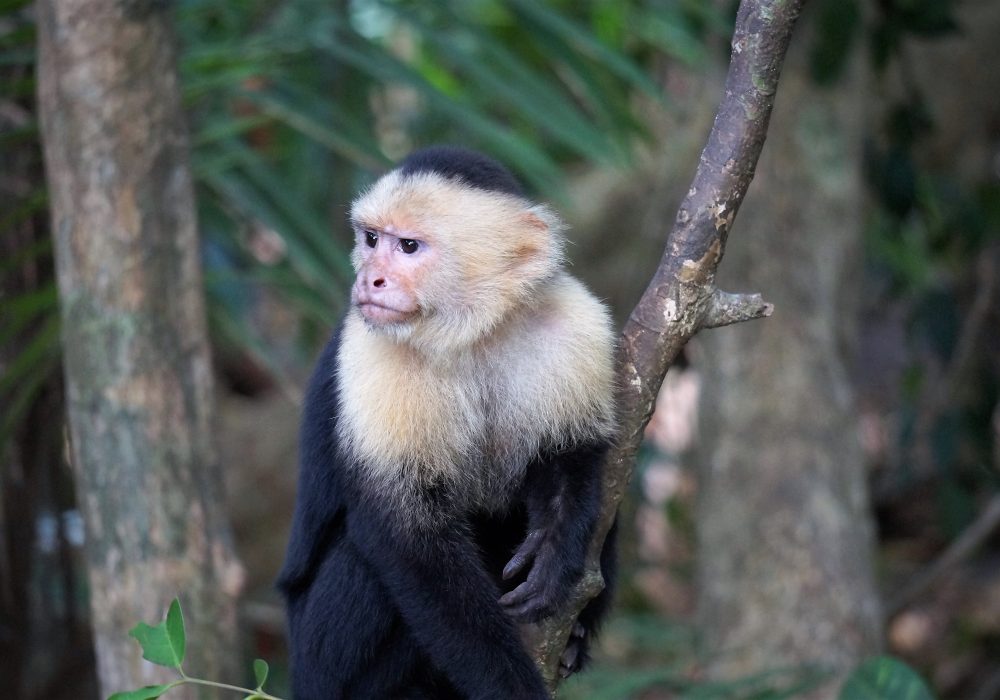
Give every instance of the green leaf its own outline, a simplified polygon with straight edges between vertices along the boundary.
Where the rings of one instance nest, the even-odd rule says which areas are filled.
[[[494,42],[487,33],[473,29],[458,31],[438,31],[427,22],[422,22],[418,13],[396,8],[397,14],[427,40],[433,51],[444,59],[457,74],[468,76],[469,94],[484,91],[501,103],[512,106],[537,129],[548,132],[550,137],[573,149],[583,156],[598,162],[613,162],[613,155],[606,132],[593,126],[554,82],[548,80],[522,62],[519,57],[501,42]]]
[[[179,600],[175,597],[172,602],[167,614],[166,623],[166,630],[171,646],[176,650],[178,661],[178,666],[182,663],[185,655],[186,638],[184,622],[181,608]]]
[[[43,239],[22,247],[18,250],[8,255],[0,264],[0,280],[17,270],[27,262],[37,260],[51,253],[52,249],[52,240],[49,236]],[[0,220],[0,230],[4,230],[17,221],[22,217],[8,215]],[[28,216],[42,210],[47,205],[47,197],[42,196],[37,201],[37,207],[24,213]]]
[[[155,664],[180,670],[184,658],[186,641],[183,618],[179,600],[174,598],[167,613],[166,620],[158,625],[152,626],[140,622],[128,633],[139,642],[142,648],[144,658]]]
[[[281,234],[287,249],[288,260],[304,280],[315,286],[336,289],[338,281],[348,280],[351,273],[347,254],[328,233],[319,213],[298,193],[288,189],[282,180],[282,174],[240,143],[227,143],[228,157],[235,160],[225,172],[201,169],[199,175],[202,182],[245,216],[259,221]]]
[[[350,135],[346,135],[343,129],[332,128],[324,123],[325,119],[314,107],[310,110],[303,100],[304,95],[299,95],[297,100],[290,95],[281,93],[276,90],[264,91],[248,91],[240,92],[241,96],[256,103],[268,117],[282,122],[335,153],[352,162],[374,171],[384,169],[389,163],[373,141],[369,138],[360,139]],[[341,119],[346,118],[341,114]]]
[[[662,90],[633,62],[625,55],[604,44],[593,34],[558,11],[539,3],[534,3],[527,0],[507,0],[507,4],[525,21],[545,28],[552,32],[584,54],[603,65],[637,88],[656,100],[663,100]]]
[[[895,700],[933,700],[934,697],[921,677],[912,669],[900,660],[886,656],[881,656],[868,659],[860,664],[846,680],[840,691],[839,700],[882,700],[888,698]]]
[[[253,663],[253,668],[257,684],[257,688],[258,690],[262,688],[267,679],[269,668],[267,663],[261,659],[255,659]]]
[[[36,372],[44,368],[48,368],[50,359],[58,356],[59,347],[60,317],[55,313],[50,313],[40,317],[43,325],[24,345],[5,368],[3,373],[0,377],[0,395],[5,394],[22,382],[27,381]],[[5,307],[4,314],[8,313]],[[15,315],[10,313],[11,318]]]
[[[254,115],[249,117],[216,119],[203,125],[193,137],[192,142],[195,148],[221,140],[243,136],[247,132],[272,123],[274,119],[265,115]]]
[[[352,66],[374,78],[389,83],[399,82],[409,85],[427,98],[429,107],[452,120],[470,133],[475,135],[503,162],[518,163],[525,179],[552,197],[557,197],[563,177],[558,167],[544,151],[531,141],[518,137],[506,125],[502,125],[482,111],[440,91],[418,72],[395,57],[372,45],[351,46],[348,40],[321,35],[314,38],[316,47],[342,62]]]
[[[9,342],[33,323],[40,321],[47,323],[51,317],[58,317],[58,300],[55,282],[46,284],[38,289],[15,295],[0,301],[0,314],[6,315],[6,323],[0,326],[0,347]]]
[[[19,382],[11,400],[4,396],[1,400],[6,401],[0,424],[0,446],[5,443],[25,416],[43,387],[51,372],[56,371],[59,365],[59,357],[56,355],[26,375],[23,381]]]
[[[2,0],[0,3],[0,13],[10,13],[23,8],[30,4],[30,0]]]
[[[830,86],[839,79],[848,63],[851,45],[861,30],[861,9],[858,0],[823,0],[819,5],[817,20],[820,30],[815,33],[810,59],[812,77],[819,85]]]
[[[146,686],[137,690],[118,692],[111,695],[107,700],[152,700],[159,697],[176,684],[172,683],[170,684]]]

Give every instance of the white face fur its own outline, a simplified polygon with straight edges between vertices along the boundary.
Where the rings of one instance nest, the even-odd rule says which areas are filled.
[[[357,238],[352,260],[358,273],[351,296],[370,325],[408,339],[413,346],[437,354],[444,350],[465,347],[489,333],[509,312],[533,299],[535,287],[562,269],[562,224],[553,212],[517,196],[468,187],[433,173],[418,173],[404,177],[396,170],[382,178],[353,204],[351,215]],[[403,313],[382,313],[380,305]]]

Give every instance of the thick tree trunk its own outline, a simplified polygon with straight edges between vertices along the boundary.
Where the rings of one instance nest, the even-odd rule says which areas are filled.
[[[42,0],[39,4],[39,95],[63,323],[64,357],[73,464],[85,524],[95,643],[102,694],[133,688],[162,677],[140,657],[138,646],[126,633],[138,621],[159,621],[173,595],[181,595],[192,639],[186,670],[218,678],[231,668],[228,659],[234,652],[235,604],[241,577],[222,512],[220,471],[211,431],[212,389],[192,188],[167,3],[139,0]]]
[[[872,521],[868,508],[866,479],[848,370],[858,308],[862,193],[861,158],[864,94],[855,71],[832,89],[820,89],[809,82],[805,57],[806,34],[790,52],[764,156],[720,274],[719,286],[760,291],[775,305],[775,315],[765,324],[742,324],[701,335],[706,381],[703,405],[703,464],[697,525],[699,536],[699,612],[714,675],[724,677],[811,662],[841,671],[880,647],[880,615],[872,568]]]

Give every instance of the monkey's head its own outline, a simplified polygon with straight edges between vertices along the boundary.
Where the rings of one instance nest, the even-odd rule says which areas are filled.
[[[562,221],[549,209],[525,199],[514,177],[501,165],[481,154],[453,147],[436,147],[414,152],[352,203],[351,219],[357,240],[351,258],[357,273],[350,300],[370,328],[431,352],[468,346],[487,335],[507,318],[532,302],[540,285],[558,273],[562,264]]]

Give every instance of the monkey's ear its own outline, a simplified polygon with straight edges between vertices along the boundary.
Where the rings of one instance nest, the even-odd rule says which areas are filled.
[[[523,213],[521,217],[524,224],[541,232],[547,232],[549,229],[549,225],[540,217],[534,212],[529,210]]]

